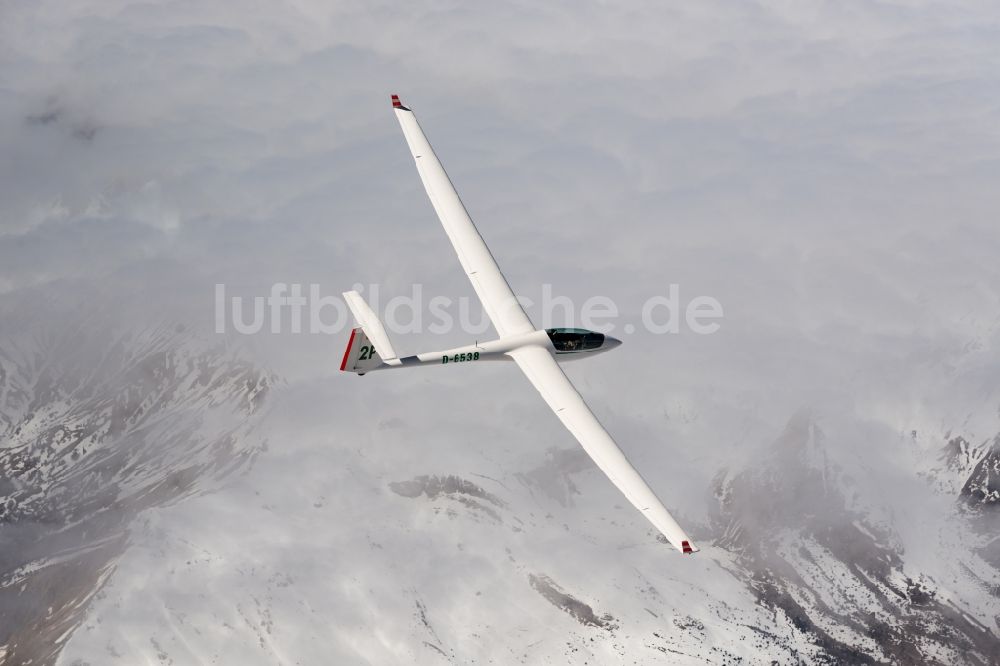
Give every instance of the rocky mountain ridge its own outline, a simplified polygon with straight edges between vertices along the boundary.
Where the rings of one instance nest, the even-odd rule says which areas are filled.
[[[275,378],[174,326],[156,326],[137,332],[66,330],[56,333],[50,330],[4,339],[0,351],[0,553],[0,663],[52,663],[127,544],[129,523],[142,509],[174,502],[247,467],[264,444],[252,432]]]

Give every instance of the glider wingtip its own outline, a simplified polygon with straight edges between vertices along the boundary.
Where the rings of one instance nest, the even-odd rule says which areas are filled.
[[[392,105],[394,109],[405,110],[410,110],[405,106],[403,105],[398,94],[391,94]]]
[[[699,550],[691,545],[690,541],[686,540],[683,540],[681,546],[682,544],[682,550],[683,554],[688,555],[698,551]]]

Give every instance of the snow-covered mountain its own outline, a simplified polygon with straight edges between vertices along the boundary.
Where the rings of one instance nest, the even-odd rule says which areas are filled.
[[[878,491],[880,459],[844,456],[847,433],[829,430],[808,410],[791,416],[785,428],[715,474],[703,503],[712,507],[703,520],[681,515],[703,549],[696,557],[680,557],[619,497],[582,451],[561,431],[513,426],[494,434],[508,445],[426,440],[420,422],[404,427],[388,412],[369,420],[371,397],[388,387],[370,382],[290,385],[248,363],[232,348],[171,325],[124,332],[39,329],[5,338],[0,356],[0,410],[1,664],[262,663],[883,663],[994,664],[1000,659],[1000,541],[996,540],[998,439],[972,444],[956,433],[923,447],[900,437],[901,474],[913,477],[883,498]],[[463,387],[436,385],[444,403],[457,401]]]
[[[1000,640],[995,629],[966,610],[968,605],[996,614],[1000,606],[974,590],[998,574],[972,553],[961,554],[962,565],[955,578],[942,586],[918,566],[911,566],[891,526],[872,519],[861,506],[850,506],[846,496],[852,484],[824,455],[826,443],[821,429],[805,415],[798,415],[760,461],[751,468],[720,474],[716,487],[718,510],[713,522],[721,535],[715,545],[736,554],[737,567],[733,571],[757,596],[763,605],[782,613],[819,648],[813,658],[839,663],[994,663],[1000,653]],[[960,526],[950,531],[958,550],[970,542]],[[940,537],[929,529],[927,539],[935,540]]]
[[[170,503],[213,487],[235,471],[246,468],[264,444],[252,431],[274,380],[230,353],[195,338],[180,327],[163,326],[117,334],[101,326],[35,328],[31,332],[6,338],[0,344],[0,641],[0,663],[52,663],[126,548],[128,526],[141,511]]]
[[[913,483],[945,509],[926,518],[924,548],[907,548],[889,509],[869,505],[860,472],[833,462],[836,443],[806,411],[792,417],[785,430],[743,462],[719,471],[707,502],[714,506],[709,521],[691,528],[704,550],[695,557],[679,557],[619,498],[578,447],[539,447],[526,434],[526,454],[471,445],[436,463],[428,443],[397,439],[393,418],[378,421],[379,438],[365,437],[366,423],[330,432],[329,411],[301,412],[300,389],[323,405],[323,388],[289,389],[263,424],[253,431],[260,398],[275,382],[250,368],[212,357],[168,352],[171,334],[133,341],[146,353],[118,351],[113,365],[131,388],[114,399],[98,391],[59,391],[52,407],[19,412],[49,419],[21,447],[44,455],[59,424],[96,423],[102,445],[73,461],[71,447],[61,446],[42,478],[89,479],[99,460],[117,460],[106,483],[81,484],[74,494],[39,489],[33,497],[56,497],[63,513],[84,505],[74,516],[90,545],[59,557],[48,554],[7,569],[5,606],[16,600],[24,630],[12,634],[7,655],[29,654],[40,663],[303,663],[781,663],[993,664],[1000,654],[997,562],[989,559],[979,511],[969,512],[967,494],[948,494],[915,471]],[[222,491],[173,502],[249,462],[265,437],[271,444],[248,475],[233,477]],[[71,566],[75,587],[54,586],[50,576]],[[99,517],[122,500],[129,508],[108,525]],[[422,447],[423,463],[405,462],[404,448]],[[986,453],[967,468],[970,479],[980,473]],[[19,509],[9,514],[6,529],[23,523]],[[70,528],[59,527],[44,533],[49,544]],[[28,639],[46,632],[51,650]],[[52,613],[41,609],[54,598],[63,602]],[[18,589],[39,600],[28,605]],[[349,400],[342,413],[358,409]]]
[[[973,450],[970,455],[965,452],[958,454],[959,460],[964,460],[965,464],[959,468],[970,468],[968,472],[961,475],[964,479],[961,489],[961,497],[972,509],[989,510],[994,509],[1000,502],[1000,434],[990,441]],[[952,439],[944,455],[950,456],[954,448]],[[962,439],[967,451],[969,446]]]

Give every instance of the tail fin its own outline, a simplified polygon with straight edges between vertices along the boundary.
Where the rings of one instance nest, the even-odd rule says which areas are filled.
[[[376,348],[372,343],[362,327],[353,329],[340,367],[341,371],[353,372],[362,375],[369,371],[380,368],[384,364]]]
[[[340,370],[355,372],[362,374],[383,365],[383,361],[395,360],[397,356],[381,322],[357,291],[350,291],[343,294],[346,301],[360,327],[353,330]]]

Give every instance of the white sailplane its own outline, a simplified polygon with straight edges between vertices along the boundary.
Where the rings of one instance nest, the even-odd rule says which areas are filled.
[[[598,466],[624,495],[677,550],[688,555],[698,550],[597,419],[557,363],[582,358],[610,350],[621,344],[619,340],[597,332],[573,328],[536,329],[520,305],[466,210],[459,196],[410,109],[403,105],[397,95],[392,95],[392,104],[421,179],[432,204],[484,309],[499,335],[498,339],[445,350],[398,357],[379,319],[357,291],[346,292],[344,296],[359,326],[352,330],[340,370],[363,375],[370,371],[430,365],[446,365],[499,360],[515,362],[554,412]]]

